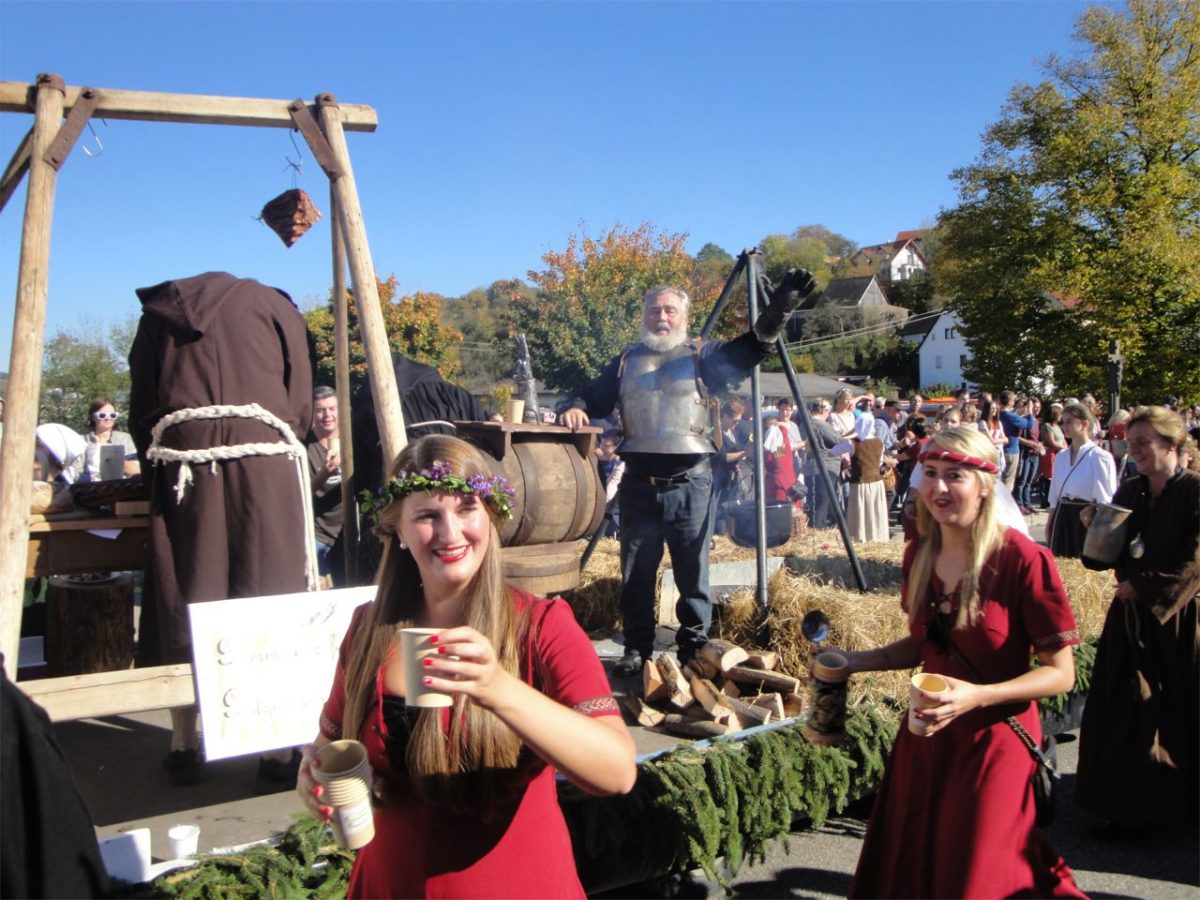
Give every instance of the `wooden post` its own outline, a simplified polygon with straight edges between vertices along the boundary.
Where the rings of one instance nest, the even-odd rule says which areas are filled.
[[[27,549],[34,449],[43,350],[56,170],[42,157],[61,126],[65,83],[57,74],[38,75],[24,223],[23,227],[2,448],[0,452],[0,643],[6,673],[16,681]]]
[[[383,448],[384,472],[389,472],[397,456],[407,443],[401,406],[385,327],[381,309],[375,271],[371,257],[342,123],[336,102],[330,93],[317,96],[319,123],[343,173],[332,184],[336,199],[335,211],[341,226],[342,238],[348,259],[377,421]]]
[[[346,292],[346,276],[345,253],[336,194],[331,184],[330,194],[333,274],[333,304],[335,323],[335,376],[339,422],[339,435],[341,447],[341,492],[343,516],[342,532],[345,584],[357,585],[357,564],[358,525],[353,488],[354,466],[354,447],[352,429],[350,382],[348,302]]]

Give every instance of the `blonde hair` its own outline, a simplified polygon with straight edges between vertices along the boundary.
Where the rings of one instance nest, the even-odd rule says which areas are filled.
[[[449,734],[442,728],[439,709],[424,709],[419,714],[406,750],[407,769],[415,792],[423,801],[465,812],[494,810],[502,788],[498,776],[516,767],[523,744],[506,724],[462,695],[457,695],[451,710]],[[378,673],[391,653],[398,628],[411,626],[424,604],[420,573],[412,554],[399,546],[395,530],[404,503],[403,499],[382,509],[377,530],[385,546],[377,578],[378,591],[367,621],[353,638],[346,658],[345,699],[342,733],[346,737],[358,737],[376,700]],[[489,504],[481,504],[489,515],[491,535],[479,569],[467,588],[464,623],[489,638],[496,651],[500,667],[511,674],[518,674],[519,652],[527,630],[527,617],[516,617],[502,573],[498,516]],[[397,459],[392,472],[429,470],[436,460],[449,464],[454,473],[465,478],[493,474],[481,452],[463,441],[445,435],[430,435],[409,444]]]
[[[1181,418],[1178,414],[1164,406],[1150,406],[1138,408],[1126,424],[1126,435],[1135,424],[1145,423],[1150,427],[1164,440],[1178,450],[1183,447],[1188,435]]]
[[[1005,528],[997,519],[995,497],[997,476],[979,469],[963,466],[964,470],[973,474],[986,494],[981,500],[978,515],[971,526],[967,566],[960,583],[960,604],[955,624],[956,629],[976,623],[979,613],[978,583],[984,566],[989,558],[1002,544]],[[906,579],[905,605],[911,622],[917,621],[921,614],[936,559],[942,547],[941,527],[933,517],[919,492],[916,507],[919,538]],[[930,439],[931,443],[942,449],[986,460],[995,457],[991,441],[979,429],[961,426],[936,433]]]

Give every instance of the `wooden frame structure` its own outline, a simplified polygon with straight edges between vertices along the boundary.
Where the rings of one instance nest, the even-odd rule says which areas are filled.
[[[367,237],[344,132],[376,130],[378,116],[369,105],[340,105],[332,94],[320,93],[313,102],[145,92],[67,86],[57,74],[40,74],[34,83],[0,82],[0,112],[33,113],[33,124],[0,178],[0,210],[27,173],[28,184],[22,234],[3,439],[0,448],[0,646],[7,674],[15,681],[28,547],[31,491],[30,468],[34,453],[49,274],[49,247],[57,175],[89,118],[298,129],[331,183],[333,284],[335,301],[335,359],[339,407],[349,410],[349,365],[345,271],[348,263],[367,359],[367,366],[385,458],[392,461],[406,443],[402,414]],[[190,665],[176,665],[20,683],[56,720],[123,713],[191,704],[195,696]],[[341,437],[347,461],[351,456],[350,416],[342,416]]]

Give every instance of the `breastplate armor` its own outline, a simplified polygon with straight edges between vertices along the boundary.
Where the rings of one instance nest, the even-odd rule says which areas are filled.
[[[710,436],[711,427],[706,400],[700,393],[698,360],[689,341],[669,351],[659,353],[639,344],[627,352],[624,359],[619,391],[623,438],[618,450],[624,452],[674,454],[709,454],[716,450]]]

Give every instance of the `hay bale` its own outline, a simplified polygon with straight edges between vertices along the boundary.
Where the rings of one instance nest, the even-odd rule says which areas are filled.
[[[852,650],[870,649],[899,639],[907,634],[907,620],[900,606],[901,564],[905,545],[900,541],[855,545],[870,591],[859,594],[837,529],[811,529],[772,551],[773,556],[785,556],[786,564],[772,579],[768,587],[770,648],[779,654],[778,671],[806,679],[809,645],[799,630],[805,613],[815,609],[824,610],[831,622],[830,644]],[[620,562],[618,541],[604,538],[598,546],[570,602],[586,631],[608,635],[620,628]],[[1076,559],[1061,559],[1056,561],[1084,641],[1094,640],[1099,634],[1113,594],[1113,573],[1089,571]],[[749,649],[758,646],[759,623],[753,588],[735,592],[727,604],[715,610],[713,634]],[[850,680],[850,704],[906,697],[908,670],[858,675]],[[720,535],[710,556],[712,563],[755,558],[754,549],[739,547]],[[666,553],[658,575],[670,565]]]

